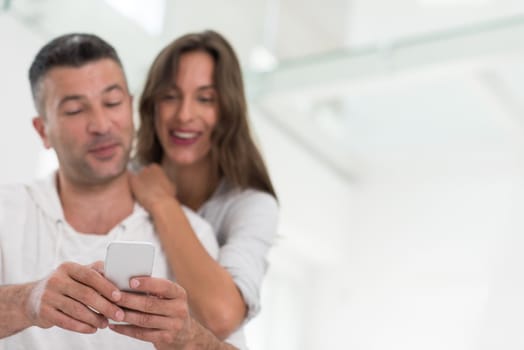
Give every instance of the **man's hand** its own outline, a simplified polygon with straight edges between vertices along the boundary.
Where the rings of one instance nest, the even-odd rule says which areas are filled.
[[[100,263],[85,266],[70,262],[62,264],[46,278],[33,284],[25,304],[26,308],[26,315],[32,324],[44,328],[55,326],[81,333],[94,333],[99,328],[104,328],[108,325],[107,317],[121,322],[124,316],[123,311],[113,303],[121,299],[121,292],[99,272],[101,268]]]
[[[166,279],[147,277],[135,277],[130,280],[130,287],[136,290],[148,294],[138,294],[122,292],[122,297],[117,304],[128,309],[125,313],[124,320],[131,325],[110,325],[111,329],[121,334],[153,343],[157,350],[184,349],[198,345],[214,349],[234,349],[229,345],[221,342],[207,330],[197,323],[190,315],[186,292],[181,286]]]
[[[128,309],[125,313],[124,320],[131,325],[110,325],[110,328],[119,333],[153,343],[158,350],[183,348],[185,344],[191,340],[191,322],[185,290],[177,284],[165,279],[146,277],[136,277],[130,280],[130,287],[138,291],[149,294],[138,294],[122,292],[122,297],[117,304]]]

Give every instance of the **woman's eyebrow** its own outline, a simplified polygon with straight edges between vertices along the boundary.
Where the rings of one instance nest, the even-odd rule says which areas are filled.
[[[203,90],[214,89],[216,88],[214,84],[213,86],[212,84],[210,85],[206,85],[198,87],[197,91],[198,90]]]

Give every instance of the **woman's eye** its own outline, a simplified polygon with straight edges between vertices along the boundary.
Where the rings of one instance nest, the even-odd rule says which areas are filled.
[[[179,98],[179,95],[173,94],[166,94],[162,96],[162,99],[165,100],[174,100]]]
[[[204,103],[210,103],[214,102],[214,98],[213,97],[201,96],[199,98],[198,96],[198,101]]]

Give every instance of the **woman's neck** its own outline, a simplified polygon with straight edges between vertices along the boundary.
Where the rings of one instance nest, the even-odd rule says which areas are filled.
[[[211,160],[207,159],[198,163],[185,166],[178,166],[166,160],[163,161],[162,165],[168,176],[176,185],[177,197],[181,203],[195,211],[197,211],[211,196],[217,187],[219,182],[218,172],[213,169]]]

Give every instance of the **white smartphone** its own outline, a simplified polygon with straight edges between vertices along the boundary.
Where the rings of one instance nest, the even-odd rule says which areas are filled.
[[[135,241],[114,241],[108,244],[106,254],[104,272],[106,278],[116,285],[120,290],[134,292],[130,289],[129,282],[132,277],[143,276],[151,276],[154,262],[155,249],[153,244],[149,242]]]

